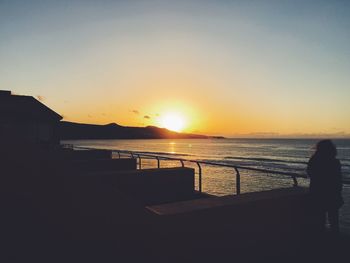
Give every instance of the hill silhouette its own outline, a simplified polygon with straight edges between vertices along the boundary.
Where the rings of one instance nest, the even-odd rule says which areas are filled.
[[[115,123],[105,124],[107,125],[86,124],[62,121],[61,121],[58,129],[60,138],[63,140],[76,139],[182,139],[186,138],[195,139],[222,138],[224,137],[214,137],[203,135],[194,134],[182,133],[171,131],[167,129],[153,126],[141,127],[136,127],[122,126]]]

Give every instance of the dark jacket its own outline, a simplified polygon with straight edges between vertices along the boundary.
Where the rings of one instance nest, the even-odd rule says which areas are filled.
[[[311,197],[315,204],[321,208],[326,210],[330,209],[339,208],[344,204],[343,199],[341,194],[342,188],[342,184],[341,165],[338,159],[334,158],[329,158],[316,154],[311,157],[308,163],[307,172],[310,178],[310,193]]]

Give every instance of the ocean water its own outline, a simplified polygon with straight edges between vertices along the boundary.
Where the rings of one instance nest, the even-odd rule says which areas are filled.
[[[308,160],[314,152],[314,147],[318,140],[313,139],[179,139],[175,140],[163,139],[155,140],[86,140],[62,141],[62,143],[76,146],[103,149],[126,150],[192,160],[215,162],[216,163],[266,169],[267,172],[255,172],[248,170],[240,169],[241,179],[241,193],[265,190],[284,187],[289,187],[293,185],[292,177],[272,174],[268,171],[294,172],[306,177],[306,165]],[[202,190],[211,194],[220,195],[234,194],[236,190],[235,177],[236,173],[233,168],[202,165]],[[342,165],[343,179],[350,180],[350,139],[333,140],[337,147],[339,159]],[[345,184],[343,192],[344,198],[346,203],[341,210],[341,223],[343,228],[350,233],[350,187]],[[142,159],[142,168],[153,168],[157,167],[156,159]],[[173,167],[182,165],[179,161],[161,161],[161,167]],[[185,166],[196,168],[196,186],[198,189],[198,166],[194,163],[185,162]],[[309,183],[308,179],[298,178],[299,185],[307,187]]]

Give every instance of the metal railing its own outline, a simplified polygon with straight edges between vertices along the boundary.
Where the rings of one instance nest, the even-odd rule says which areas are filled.
[[[134,151],[111,149],[111,152],[116,154],[120,159],[124,155],[138,160],[138,169],[142,169],[142,159],[153,159],[157,161],[157,168],[161,168],[161,160],[172,161],[178,161],[181,165],[181,167],[185,167],[185,163],[193,163],[197,165],[198,169],[198,191],[202,194],[202,165],[216,166],[221,167],[232,168],[235,173],[236,189],[236,193],[238,196],[241,192],[241,175],[240,170],[252,171],[257,172],[272,174],[287,176],[291,178],[293,182],[293,186],[298,186],[298,182],[297,178],[307,178],[307,176],[302,174],[289,172],[278,171],[266,169],[257,168],[249,167],[238,165],[224,164],[213,162],[187,159],[171,157]],[[75,146],[73,148],[89,150],[99,150],[94,148]]]

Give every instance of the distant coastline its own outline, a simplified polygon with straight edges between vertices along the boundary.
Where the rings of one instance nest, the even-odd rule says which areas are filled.
[[[106,124],[106,125],[89,124],[61,121],[58,130],[61,140],[72,140],[105,139],[223,139],[226,137],[218,136],[211,136],[196,134],[174,132],[167,129],[153,126],[141,127],[136,127],[122,126],[115,123]]]

